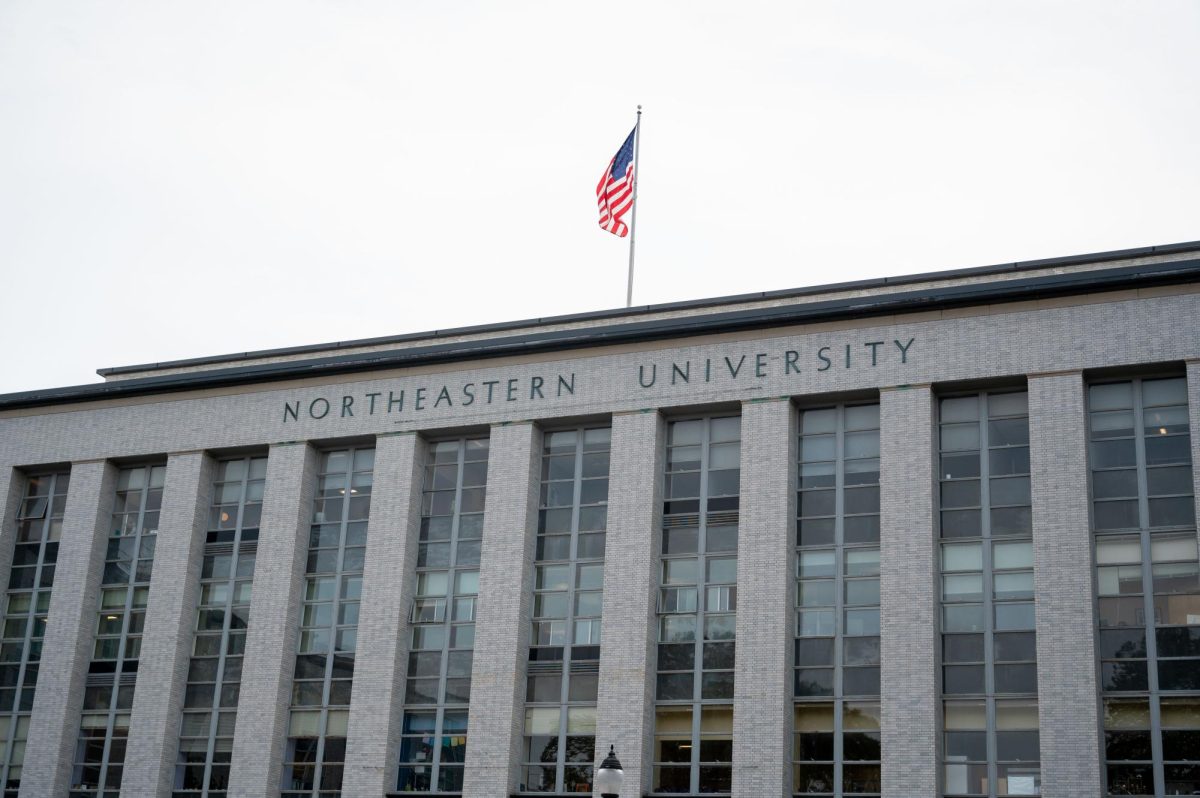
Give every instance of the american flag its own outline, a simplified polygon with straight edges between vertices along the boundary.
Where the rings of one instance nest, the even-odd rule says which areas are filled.
[[[629,232],[629,226],[622,221],[622,217],[633,205],[634,166],[633,162],[636,127],[629,135],[608,165],[596,189],[596,193],[599,211],[599,227],[620,237],[626,237]]]

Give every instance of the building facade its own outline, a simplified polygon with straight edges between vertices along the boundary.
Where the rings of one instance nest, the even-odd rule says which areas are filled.
[[[1200,795],[1200,578],[1196,529],[1200,412],[1200,242],[379,339],[104,370],[102,383],[0,396],[0,574],[6,575],[0,662],[0,770],[5,796],[216,798],[590,794],[596,764],[613,744],[627,773],[623,795],[940,798]]]

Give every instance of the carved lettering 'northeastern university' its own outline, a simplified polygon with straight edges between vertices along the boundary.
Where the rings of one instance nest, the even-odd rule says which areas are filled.
[[[632,367],[637,373],[627,372],[640,388],[701,385],[707,383],[746,382],[774,377],[813,374],[851,369],[907,365],[914,351],[915,337],[827,344],[803,350],[789,349],[747,354],[714,354],[703,357],[659,363],[645,362]],[[388,415],[402,420],[428,410],[446,410],[509,403],[522,403],[576,396],[576,373],[490,379],[451,384],[431,385],[335,396],[284,400],[283,422]]]
[[[808,353],[790,349],[775,353],[763,352],[733,356],[724,355],[670,362],[661,368],[661,379],[672,385],[765,378],[774,375],[796,375],[806,372],[820,372],[861,367],[871,368],[884,364],[907,365],[916,337],[904,339],[879,340],[822,346]],[[644,363],[637,366],[638,385],[643,389],[655,386],[660,380],[659,363]]]

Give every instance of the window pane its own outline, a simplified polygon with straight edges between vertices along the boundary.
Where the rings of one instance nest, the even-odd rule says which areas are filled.
[[[1034,588],[1033,572],[1028,571],[1024,572],[1000,573],[994,575],[994,596],[998,599],[1033,598]]]
[[[834,569],[835,555],[833,551],[802,551],[799,557],[799,576],[831,576],[835,574]]]
[[[948,574],[942,577],[943,587],[943,601],[977,601],[982,600],[983,580],[982,574],[969,574]]]
[[[1096,541],[1096,560],[1098,564],[1138,563],[1142,561],[1140,540],[1136,537],[1122,536],[1115,537],[1098,537]]]
[[[980,544],[959,544],[943,544],[942,548],[943,556],[943,569],[950,571],[978,571],[982,569],[982,552]]]
[[[998,569],[1029,568],[1033,566],[1032,546],[1030,542],[994,543],[993,555],[994,559],[994,567]]]
[[[1007,603],[997,604],[995,609],[996,630],[1033,629],[1035,625],[1034,610],[1034,603]]]
[[[943,607],[943,632],[975,632],[984,630],[984,614],[982,605],[956,605]]]

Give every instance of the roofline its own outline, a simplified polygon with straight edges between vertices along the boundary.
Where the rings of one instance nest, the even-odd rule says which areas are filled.
[[[374,351],[173,374],[0,395],[0,410],[17,409],[260,383],[518,355],[582,349],[639,341],[685,338],[709,334],[928,311],[959,307],[1034,300],[1052,297],[1127,290],[1135,288],[1200,282],[1200,258],[1062,274],[1055,274],[859,297],[746,309],[695,316],[687,316],[440,344],[387,351]]]
[[[635,316],[642,314],[694,309],[765,300],[794,298],[846,291],[906,285],[933,280],[1002,274],[1061,266],[1130,259],[1155,255],[1200,252],[1200,241],[1178,243],[992,265],[825,284],[817,286],[776,290],[577,313],[335,342],[294,346],[131,365],[100,368],[96,373],[103,377],[125,374],[302,354],[437,339],[483,333],[494,333],[568,323]]]

